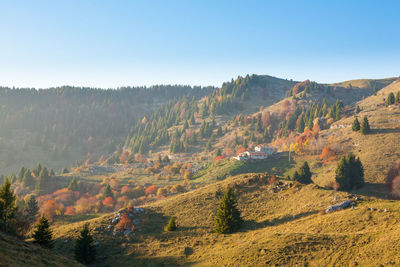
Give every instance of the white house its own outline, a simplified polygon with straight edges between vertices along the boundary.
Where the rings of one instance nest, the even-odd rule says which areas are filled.
[[[255,150],[255,152],[265,153],[268,156],[270,156],[274,154],[275,152],[276,154],[276,150],[275,148],[269,147],[262,145],[257,145],[254,150]]]

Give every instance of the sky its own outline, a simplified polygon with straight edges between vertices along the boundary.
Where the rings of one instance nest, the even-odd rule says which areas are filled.
[[[144,0],[140,1],[64,0],[32,1],[0,0],[0,86],[8,86],[44,88],[64,85],[85,86],[105,88],[161,84],[219,85],[240,75],[253,74],[263,74],[300,81],[308,79],[319,82],[336,82],[353,79],[394,77],[400,75],[400,1],[377,0],[326,0],[322,1],[278,0],[217,0]]]

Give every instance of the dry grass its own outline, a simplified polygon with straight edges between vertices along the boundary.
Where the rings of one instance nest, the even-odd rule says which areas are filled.
[[[29,244],[18,239],[17,238],[0,234],[0,266],[41,266],[84,266],[79,264],[79,263],[64,256],[63,257],[61,253],[57,253],[51,250],[43,249],[38,246]]]

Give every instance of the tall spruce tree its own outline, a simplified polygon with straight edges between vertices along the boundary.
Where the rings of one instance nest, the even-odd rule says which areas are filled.
[[[365,135],[369,133],[370,132],[370,128],[368,118],[365,116],[364,115],[363,121],[362,121],[360,129],[361,133]]]
[[[75,249],[75,256],[76,260],[84,264],[89,264],[95,261],[96,255],[96,251],[95,247],[93,243],[93,238],[89,230],[89,224],[85,224],[83,229],[81,230],[80,235],[80,236],[76,242]]]
[[[52,248],[54,245],[52,238],[52,231],[50,230],[50,226],[49,222],[45,216],[43,215],[39,220],[38,224],[36,224],[35,229],[33,236],[34,239],[33,243],[36,243],[45,248]]]
[[[74,191],[79,191],[78,184],[76,177],[73,177],[73,178],[70,183],[68,187],[69,190]]]
[[[351,190],[359,188],[364,185],[364,173],[362,164],[359,158],[357,158],[352,154],[347,155],[343,155],[339,161],[336,171],[336,175],[335,179],[338,185],[340,190]]]
[[[46,193],[48,186],[48,185],[50,181],[50,177],[48,171],[46,167],[42,167],[37,180],[36,187],[36,191],[38,195],[42,195]]]
[[[360,124],[357,117],[355,117],[355,118],[352,125],[352,130],[355,131],[360,131]]]
[[[27,217],[28,221],[32,222],[35,221],[35,218],[39,210],[39,208],[38,204],[34,195],[30,195],[25,204],[25,213]]]
[[[35,182],[33,176],[32,178],[31,171],[28,169],[26,169],[22,182],[24,187],[31,188],[33,188]]]
[[[7,230],[8,232],[10,222],[14,219],[17,211],[16,201],[16,197],[14,193],[11,189],[11,184],[9,180],[7,179],[6,178],[0,190],[0,226],[2,225],[7,233]]]
[[[312,174],[311,172],[307,161],[305,161],[300,167],[298,173],[299,176],[297,181],[304,184],[308,184],[312,183],[311,176],[312,178]]]
[[[22,182],[24,177],[25,171],[26,171],[25,167],[22,167],[18,173],[17,178],[18,181]]]
[[[228,188],[220,202],[216,213],[214,231],[221,234],[232,233],[238,230],[242,223],[240,212],[237,207],[237,201],[234,193],[232,188]]]
[[[114,196],[111,188],[109,184],[108,183],[103,192],[103,199],[108,198],[106,197],[110,197],[114,198]]]

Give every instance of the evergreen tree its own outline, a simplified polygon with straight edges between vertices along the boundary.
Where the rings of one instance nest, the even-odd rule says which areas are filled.
[[[36,191],[38,195],[42,195],[46,193],[48,186],[48,185],[50,181],[50,177],[48,171],[46,167],[42,167],[37,180],[36,187]]]
[[[344,190],[349,190],[356,189],[360,187],[364,184],[364,173],[362,164],[359,158],[357,158],[352,154],[342,156],[338,164],[336,171],[336,175],[335,179],[339,186],[339,189]]]
[[[304,184],[308,184],[312,183],[311,176],[312,178],[312,174],[311,172],[307,161],[305,161],[301,166],[299,169],[298,173],[298,177],[296,181],[297,181]]]
[[[10,220],[14,219],[17,211],[16,201],[16,197],[14,193],[11,189],[11,184],[9,180],[7,179],[6,178],[0,190],[0,226],[4,225],[5,231],[7,231]]]
[[[395,103],[400,103],[400,92],[397,92],[396,95],[395,99]]]
[[[360,129],[361,133],[365,135],[369,133],[370,132],[370,128],[368,118],[365,116],[364,115],[363,121],[362,121]]]
[[[361,110],[358,104],[356,107],[356,113],[359,113]]]
[[[387,105],[391,105],[395,104],[395,97],[393,92],[391,92],[388,97],[387,100]]]
[[[16,176],[14,172],[12,172],[9,178],[10,183],[13,184],[15,181],[16,183]]]
[[[17,178],[18,181],[22,182],[23,180],[26,169],[23,167],[22,167],[18,173]]]
[[[93,238],[89,230],[89,225],[85,224],[83,229],[81,230],[80,235],[80,236],[76,242],[75,249],[75,259],[80,262],[84,264],[88,264],[94,262],[96,257],[96,251],[95,247],[93,243]]]
[[[177,228],[176,221],[175,223],[175,218],[171,216],[168,224],[166,228],[167,231],[175,231]]]
[[[189,125],[187,120],[186,119],[183,126],[183,130],[185,130],[189,128]]]
[[[303,117],[304,116],[301,116],[298,121],[297,128],[297,132],[302,133],[304,132],[305,127],[305,123]]]
[[[76,177],[73,177],[73,178],[70,183],[68,187],[69,190],[74,191],[79,191],[78,184]]]
[[[35,226],[35,230],[33,236],[34,239],[33,243],[36,243],[45,248],[51,248],[54,246],[52,238],[52,232],[50,229],[50,225],[46,217],[42,216],[39,220],[38,224]]]
[[[359,131],[360,129],[360,124],[357,117],[355,117],[355,118],[352,125],[352,130],[355,131]]]
[[[219,125],[217,130],[217,134],[220,138],[223,134],[222,129],[220,125]]]
[[[242,223],[240,212],[237,208],[237,203],[236,198],[233,192],[232,188],[228,188],[220,202],[216,213],[214,231],[217,233],[225,234],[226,233],[232,233],[238,230]]]
[[[32,188],[34,184],[35,181],[34,180],[31,174],[31,171],[28,169],[26,169],[23,179],[23,186],[30,188]]]
[[[38,177],[42,169],[42,167],[40,163],[38,163],[34,171],[35,176]]]
[[[32,222],[34,221],[37,214],[39,210],[39,208],[38,204],[34,195],[31,195],[27,200],[25,204],[25,212],[29,221]]]
[[[110,197],[114,198],[114,196],[111,188],[109,184],[108,183],[103,192],[103,199],[108,198],[106,197]]]

